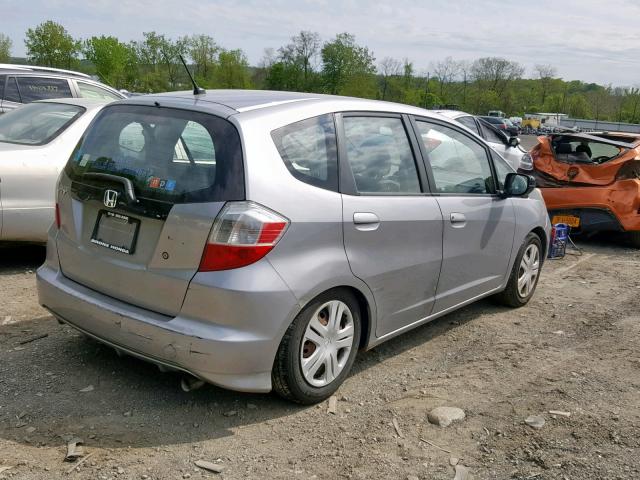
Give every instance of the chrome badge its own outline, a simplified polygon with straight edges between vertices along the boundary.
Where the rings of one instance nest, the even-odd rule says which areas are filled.
[[[104,204],[107,208],[115,208],[117,204],[119,194],[117,191],[113,190],[106,190],[104,194],[103,202]]]

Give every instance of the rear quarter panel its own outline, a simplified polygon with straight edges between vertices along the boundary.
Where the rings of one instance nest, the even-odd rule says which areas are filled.
[[[283,237],[266,258],[272,265],[296,297],[298,311],[319,294],[334,287],[346,286],[357,290],[367,299],[372,325],[371,331],[375,331],[376,309],[372,294],[366,284],[353,275],[349,267],[344,247],[342,224],[342,199],[340,193],[312,186],[296,179],[288,171],[271,137],[271,131],[281,126],[318,115],[331,112],[323,104],[322,108],[312,109],[296,114],[283,114],[263,118],[258,115],[246,115],[241,120],[240,129],[245,155],[246,196],[248,200],[254,201],[274,210],[289,219],[290,223]],[[282,333],[288,327],[288,323],[282,326]]]

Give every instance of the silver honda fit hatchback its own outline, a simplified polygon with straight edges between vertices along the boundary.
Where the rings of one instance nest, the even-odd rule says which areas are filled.
[[[483,297],[492,296],[513,308],[526,304],[534,293],[549,241],[549,224],[543,200],[529,177],[516,174],[484,141],[461,125],[423,109],[391,103],[311,94],[255,91],[215,91],[200,95],[173,93],[139,97],[110,104],[94,119],[63,170],[57,189],[56,222],[49,232],[47,260],[37,273],[40,302],[59,319],[115,349],[226,388],[255,392],[275,391],[286,398],[302,403],[319,402],[333,393],[346,378],[357,353]]]

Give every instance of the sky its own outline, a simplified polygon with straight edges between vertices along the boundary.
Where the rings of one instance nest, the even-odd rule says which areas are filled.
[[[532,76],[535,64],[552,64],[561,78],[621,86],[640,86],[640,0],[537,0],[533,2],[506,0],[387,0],[383,2],[359,0],[91,0],[84,2],[73,0],[31,0],[27,2],[0,0],[0,31],[13,39],[13,56],[25,56],[24,37],[27,29],[50,19],[62,24],[75,38],[87,38],[94,35],[113,35],[124,41],[141,39],[144,31],[157,31],[173,38],[199,33],[211,35],[222,47],[244,49],[251,64],[257,65],[268,47],[276,49],[288,42],[290,37],[302,30],[317,31],[325,41],[344,31],[355,34],[357,43],[369,47],[378,62],[385,57],[408,58],[420,73],[429,71],[433,63],[450,56],[457,60],[471,60],[485,56],[502,56],[526,66],[526,76]]]

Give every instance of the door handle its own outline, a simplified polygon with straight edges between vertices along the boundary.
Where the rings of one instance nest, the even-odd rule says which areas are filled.
[[[353,215],[353,220],[354,224],[366,224],[379,223],[379,218],[374,213],[368,212],[355,212]]]
[[[356,226],[356,229],[363,231],[371,231],[375,230],[379,227],[380,221],[377,215],[373,213],[369,212],[355,212],[353,215],[353,222]]]
[[[450,222],[454,225],[462,227],[466,222],[466,217],[464,214],[460,213],[451,213],[450,216]]]

